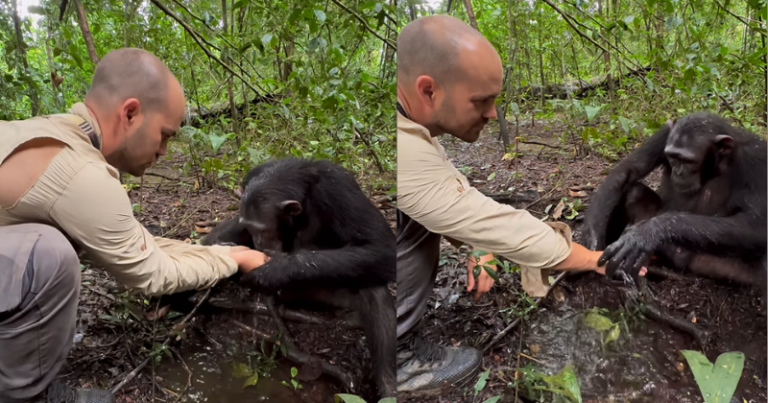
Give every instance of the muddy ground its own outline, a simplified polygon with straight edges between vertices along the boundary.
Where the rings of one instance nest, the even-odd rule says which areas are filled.
[[[85,387],[113,388],[122,384],[116,395],[118,402],[205,402],[232,403],[246,401],[289,402],[332,402],[334,393],[347,392],[338,382],[325,375],[320,376],[316,368],[296,366],[298,371],[294,378],[290,370],[294,365],[272,347],[277,329],[270,316],[241,309],[217,308],[223,300],[225,306],[236,306],[238,302],[260,300],[249,296],[247,291],[230,282],[221,283],[187,323],[182,320],[195,306],[184,299],[164,297],[148,299],[122,289],[110,275],[84,261],[82,290],[78,315],[78,332],[62,376],[70,382]],[[178,177],[186,157],[177,153],[151,169],[156,175],[145,175],[143,187],[133,187],[129,194],[132,203],[142,205],[137,219],[154,234],[180,240],[198,240],[206,230],[198,224],[226,219],[237,214],[238,199],[227,189],[199,190],[193,179]],[[367,397],[372,391],[365,377],[369,357],[362,339],[362,331],[345,327],[345,320],[327,312],[311,312],[321,324],[305,324],[286,321],[287,328],[298,348],[340,368],[354,383],[356,393]],[[370,189],[366,177],[358,179],[372,200],[388,193],[389,188]],[[394,208],[383,206],[381,210],[395,229]],[[134,370],[151,357],[147,366],[132,374]],[[183,331],[170,330],[179,323],[184,323]],[[174,340],[162,347],[170,335]],[[129,183],[138,184],[138,178],[132,178]],[[380,176],[375,183],[383,183]]]
[[[534,368],[549,375],[556,374],[569,364],[573,366],[584,402],[704,402],[696,383],[679,350],[701,350],[690,336],[642,317],[633,311],[618,288],[607,284],[601,274],[592,273],[566,278],[539,307],[530,311],[526,319],[483,356],[483,370],[490,370],[485,386],[476,394],[477,377],[463,387],[445,389],[441,396],[425,398],[399,394],[397,401],[414,403],[481,402],[498,396],[500,402],[533,401],[534,393],[524,381],[536,378],[523,375],[520,382],[515,381],[517,368]],[[580,240],[581,213],[573,218],[568,205],[576,199],[587,205],[593,191],[604,179],[610,164],[599,155],[574,156],[573,148],[558,143],[564,127],[553,121],[532,125],[527,121],[520,129],[520,135],[551,146],[519,144],[521,156],[514,162],[504,161],[502,147],[497,140],[498,128],[491,123],[477,143],[469,144],[448,137],[441,140],[456,167],[464,171],[475,187],[489,194],[534,192],[541,201],[516,203],[517,208],[526,208],[538,218],[553,214],[560,199],[568,197],[560,220],[568,223],[574,231],[574,241]],[[724,351],[742,351],[746,356],[745,365],[733,402],[766,402],[766,316],[759,311],[760,292],[731,285],[719,285],[710,280],[683,277],[649,282],[658,306],[679,319],[695,319],[696,327],[713,333],[705,353],[712,363]],[[466,290],[466,254],[443,242],[441,268],[428,309],[424,334],[432,340],[446,345],[483,347],[529,306],[522,297],[518,274],[504,274],[487,295],[475,303]],[[586,311],[602,307],[602,313],[621,325],[618,341],[603,345],[606,335],[584,326],[582,321]],[[653,188],[659,181],[659,172],[654,172],[647,181]],[[547,394],[540,402],[564,401]]]

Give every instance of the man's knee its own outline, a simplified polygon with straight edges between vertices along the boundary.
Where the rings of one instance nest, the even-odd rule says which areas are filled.
[[[39,229],[39,237],[31,252],[27,266],[27,271],[32,271],[34,276],[39,274],[38,284],[46,284],[53,283],[54,285],[79,290],[80,282],[79,257],[68,239],[59,231],[52,226],[41,225]]]

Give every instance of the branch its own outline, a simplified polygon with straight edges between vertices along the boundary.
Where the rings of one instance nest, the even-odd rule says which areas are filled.
[[[715,0],[715,2],[718,6],[720,8],[741,22],[750,29],[760,34],[765,37],[766,37],[766,33],[765,31],[756,29],[751,26],[750,26],[749,22],[742,17],[739,16],[733,13],[727,9],[717,0]]]
[[[563,18],[576,33],[583,38],[588,40],[590,42],[595,46],[601,49],[602,51],[611,54],[607,50],[597,43],[592,39],[581,32],[571,21],[569,16],[555,5],[548,0],[542,0],[558,13],[563,17]]]
[[[344,5],[339,2],[339,0],[332,0],[335,4],[343,9],[352,15],[359,21],[363,24],[366,29],[379,39],[396,51],[397,49],[396,44],[383,37],[375,31],[369,26],[365,20],[356,13]]]
[[[234,76],[241,80],[245,85],[258,94],[260,91],[255,88],[245,79],[217,57],[209,52],[209,51],[201,42],[194,30],[190,26],[157,0],[150,0],[150,2],[159,8],[167,15],[179,23],[184,28],[203,51],[209,58],[214,60]],[[261,92],[266,93],[268,92],[262,88]]]

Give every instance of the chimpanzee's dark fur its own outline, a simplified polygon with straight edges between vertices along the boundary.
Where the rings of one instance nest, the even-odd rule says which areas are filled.
[[[239,217],[221,223],[203,240],[202,244],[233,243],[264,251],[265,245],[280,245],[280,251],[265,251],[271,257],[269,262],[242,277],[242,282],[259,291],[274,293],[282,289],[331,288],[350,288],[359,300],[353,305],[361,318],[372,358],[372,370],[380,397],[394,397],[396,393],[395,359],[396,351],[396,321],[394,300],[387,287],[388,282],[396,282],[396,260],[395,237],[385,218],[364,194],[353,176],[346,170],[328,161],[315,161],[290,158],[270,161],[251,170],[243,182],[243,192]],[[287,216],[275,207],[285,200],[295,200],[301,204],[301,213]],[[277,215],[279,219],[278,227],[259,232],[248,226],[248,222],[269,222]],[[269,230],[278,235],[279,239],[267,239]]]

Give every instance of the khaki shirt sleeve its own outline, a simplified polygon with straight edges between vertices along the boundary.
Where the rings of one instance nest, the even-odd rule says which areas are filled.
[[[121,283],[149,295],[169,294],[187,290],[213,286],[219,279],[230,276],[237,271],[237,264],[229,255],[230,247],[194,245],[175,240],[154,237],[134,218],[129,197],[118,181],[114,179],[104,167],[89,162],[76,174],[49,211],[50,218],[78,244],[82,246],[92,261],[102,266]]]
[[[465,186],[459,173],[447,166],[448,163],[432,145],[414,136],[406,135],[398,138],[398,208],[430,231],[470,245],[477,249],[501,255],[522,266],[524,287],[531,295],[539,296],[547,289],[541,282],[547,275],[537,270],[551,268],[567,258],[571,250],[571,230],[563,223],[546,224],[532,216],[529,212],[499,203],[487,197],[471,186]]]

